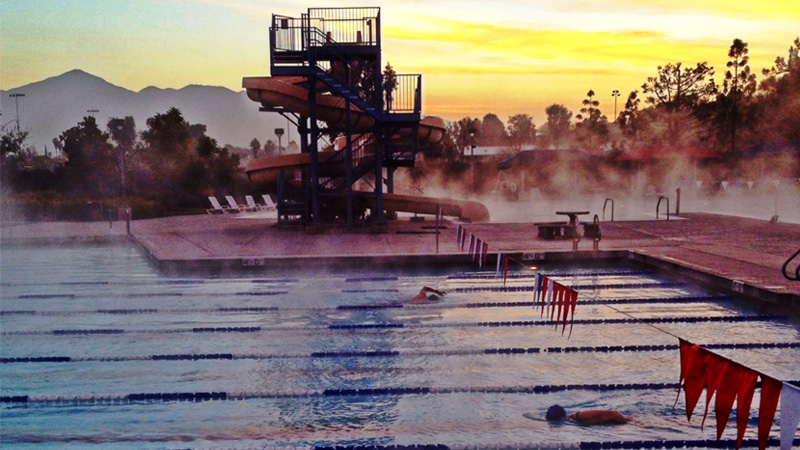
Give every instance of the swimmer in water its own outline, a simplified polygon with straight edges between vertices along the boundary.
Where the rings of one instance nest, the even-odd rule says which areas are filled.
[[[571,420],[580,425],[586,426],[597,425],[603,425],[624,424],[628,422],[628,419],[618,411],[608,410],[591,410],[579,411],[575,413],[567,415],[563,407],[559,405],[552,405],[547,411],[545,417],[546,421],[560,421]]]
[[[446,291],[440,291],[427,286],[424,286],[421,290],[418,295],[406,301],[412,303],[423,303],[437,301],[442,299],[446,295]]]

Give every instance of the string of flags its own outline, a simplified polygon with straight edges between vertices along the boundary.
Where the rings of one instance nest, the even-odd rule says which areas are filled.
[[[535,273],[536,287],[533,294],[534,304],[538,306],[542,317],[546,315],[556,329],[561,325],[563,335],[566,331],[566,326],[569,321],[569,337],[572,333],[574,322],[574,315],[578,297],[578,291],[563,285],[540,273]],[[487,243],[475,235],[468,232],[462,224],[457,224],[457,244],[462,251],[466,248],[471,256],[473,261],[477,262],[479,267],[485,267],[489,248]],[[498,252],[496,273],[502,273],[504,286],[507,282],[508,268],[511,261],[524,265],[502,252]]]
[[[765,450],[780,397],[781,399],[781,450],[790,450],[800,418],[800,388],[770,377],[723,357],[695,344],[679,338],[680,348],[680,383],[685,394],[687,419],[689,422],[704,389],[706,390],[706,403],[701,428],[703,429],[709,408],[713,396],[716,419],[716,435],[719,442],[726,426],[735,400],[737,408],[737,450],[740,448],[749,419],[751,405],[758,378],[761,379],[758,431],[759,449]]]
[[[786,179],[779,179],[755,181],[751,180],[739,181],[741,180],[725,180],[718,182],[724,192],[730,189],[745,189],[749,190],[758,189],[763,189],[772,186],[778,188],[783,185],[790,187],[795,186],[800,186],[800,178],[790,178]],[[696,189],[701,189],[704,183],[701,179],[694,182]],[[691,187],[691,182],[687,180],[683,182],[686,188]]]
[[[473,262],[477,262],[479,267],[484,268],[488,258],[489,248],[487,243],[470,232],[468,252]],[[466,245],[467,239],[467,229],[460,224],[457,225],[457,243],[460,249],[463,251]]]
[[[568,337],[571,337],[574,321],[574,314],[577,304],[578,292],[570,287],[561,284],[538,272],[535,276],[535,286],[533,297],[534,304],[540,306],[540,315],[549,314],[550,321],[554,323],[556,330],[561,323],[563,336],[566,329],[567,322],[570,321],[570,329]]]

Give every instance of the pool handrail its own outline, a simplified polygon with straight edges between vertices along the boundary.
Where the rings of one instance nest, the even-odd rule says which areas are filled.
[[[792,260],[800,256],[800,248],[795,253],[786,260],[782,267],[782,273],[785,278],[791,281],[800,281],[800,260],[798,265],[795,271],[795,275],[791,276],[787,270],[788,267]]]
[[[656,209],[656,220],[658,220],[659,216],[660,205],[662,200],[666,200],[666,216],[667,214],[666,220],[669,220],[669,198],[665,196],[659,196]]]
[[[605,214],[606,206],[609,201],[611,202],[611,220],[609,221],[613,222],[614,220],[614,200],[610,198],[606,198],[604,202],[602,214],[603,214],[603,221],[605,221]]]

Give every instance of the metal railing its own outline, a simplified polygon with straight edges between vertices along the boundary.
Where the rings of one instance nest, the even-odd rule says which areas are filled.
[[[800,249],[798,249],[793,255],[786,260],[782,267],[782,273],[785,278],[791,281],[800,281],[800,260],[798,261],[798,265],[793,276],[788,272],[788,267],[793,260],[800,256]]]
[[[270,28],[273,50],[279,52],[299,52],[331,44],[348,45],[376,46],[380,44],[380,8],[313,8],[299,18],[277,15],[273,15],[272,24]]]
[[[659,196],[656,209],[656,218],[658,221],[659,215],[660,205],[662,201],[662,200],[666,200],[666,220],[669,220],[669,198],[664,196]]]
[[[364,8],[310,8],[307,15],[309,26],[313,26],[321,30],[323,36],[326,36],[339,44],[379,45],[380,31],[380,8],[374,7]]]
[[[603,214],[603,221],[605,221],[605,215],[606,207],[609,202],[611,203],[611,220],[609,221],[613,222],[614,220],[614,200],[610,198],[606,198],[603,205],[602,216]]]
[[[396,82],[391,91],[384,91],[385,99],[384,104],[388,113],[420,113],[421,97],[421,84],[422,78],[420,74],[398,74],[396,77]]]

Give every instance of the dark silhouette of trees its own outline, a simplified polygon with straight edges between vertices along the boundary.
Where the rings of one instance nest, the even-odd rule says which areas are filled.
[[[250,143],[250,149],[252,153],[252,158],[255,159],[258,157],[258,152],[260,151],[261,147],[261,143],[255,138],[252,139]]]
[[[387,111],[391,111],[394,98],[394,91],[398,84],[397,75],[393,67],[388,62],[383,72],[383,89],[385,100],[385,106]]]
[[[694,116],[694,110],[700,103],[712,101],[717,92],[717,87],[713,77],[714,69],[705,62],[697,63],[696,67],[683,67],[681,62],[674,64],[670,63],[665,66],[659,66],[657,76],[648,78],[642,86],[643,93],[652,94],[646,97],[646,102],[661,111],[662,120],[666,123],[666,139],[670,145],[676,145],[688,136],[690,138],[696,136],[698,125]]]
[[[603,115],[599,107],[600,103],[594,99],[595,94],[593,90],[589,90],[587,94],[587,98],[582,101],[583,106],[580,111],[580,114],[575,118],[582,121],[576,125],[576,139],[585,150],[594,153],[598,152],[607,139],[608,131],[607,117]]]
[[[558,104],[553,104],[545,108],[547,119],[546,127],[547,129],[547,136],[551,146],[552,144],[557,150],[561,141],[565,138],[569,131],[572,114],[565,106]]]
[[[115,151],[109,140],[109,134],[100,130],[94,117],[88,115],[77,125],[63,132],[59,137],[62,146],[62,150],[67,160],[66,166],[69,179],[68,183],[72,189],[90,197],[109,196],[119,191],[118,183],[119,179],[116,173],[117,164]]]
[[[480,124],[480,129],[479,131],[481,139],[480,141],[482,145],[489,146],[496,146],[503,145],[507,139],[505,127],[503,123],[496,114],[491,113],[487,113]]]
[[[535,141],[536,129],[532,119],[528,114],[516,114],[518,115],[511,116],[508,121],[508,130],[509,142],[512,149],[516,151],[520,151],[524,145],[533,143]]]
[[[266,157],[273,156],[277,150],[277,146],[275,142],[271,140],[267,140],[264,144],[263,149],[263,151]]]

